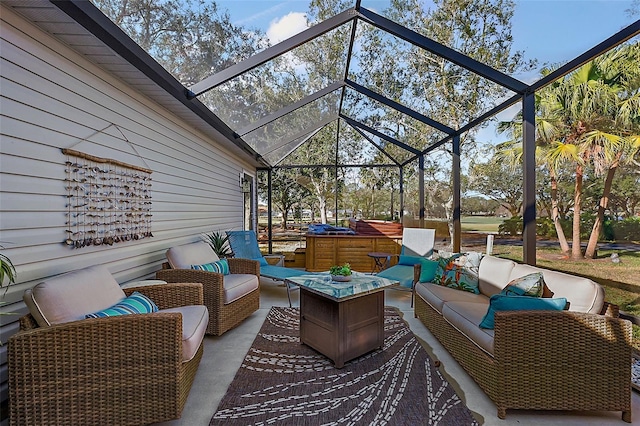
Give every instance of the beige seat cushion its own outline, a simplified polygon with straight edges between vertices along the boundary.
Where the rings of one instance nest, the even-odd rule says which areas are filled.
[[[489,305],[489,300],[487,299],[487,303],[457,302],[448,302],[443,305],[443,317],[453,326],[479,347],[493,357],[494,351],[494,330],[490,329],[482,329],[478,326],[487,312]]]
[[[257,276],[252,274],[230,274],[224,276],[223,282],[224,290],[224,305],[228,304],[242,297],[255,290],[259,287],[259,281]]]
[[[102,265],[98,265],[71,272],[49,279],[38,284],[24,293],[23,298],[30,312],[40,327],[84,319],[86,314],[102,310],[111,307],[125,298],[125,294],[106,267]]]
[[[441,313],[445,302],[452,301],[461,301],[475,303],[488,303],[487,297],[481,294],[476,294],[447,287],[431,283],[427,283],[417,282],[415,288],[417,294],[437,311]]]
[[[182,314],[182,353],[183,363],[191,360],[195,355],[204,337],[209,319],[208,309],[202,305],[194,305],[190,306],[185,306],[161,310],[158,312],[178,312]]]
[[[217,261],[219,258],[210,246],[206,243],[202,241],[196,242],[173,247],[167,251],[166,256],[170,265],[174,269],[191,269],[191,265],[203,265]]]
[[[599,314],[603,308],[605,295],[603,287],[589,279],[568,274],[544,269],[528,265],[518,264],[513,270],[511,274],[510,280],[521,277],[534,272],[542,272],[545,282],[550,290],[554,293],[553,298],[565,298],[570,302],[569,311]]]
[[[480,264],[479,271],[479,287],[480,293],[488,297],[500,293],[505,286],[509,283],[512,270],[517,265],[513,261],[492,256],[484,256]]]

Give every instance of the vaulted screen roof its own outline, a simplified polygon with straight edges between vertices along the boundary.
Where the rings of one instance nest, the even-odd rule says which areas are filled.
[[[291,154],[304,144],[333,139],[338,150],[337,165],[370,164],[403,166],[469,130],[522,99],[523,95],[551,82],[553,78],[544,78],[531,86],[423,35],[363,6],[357,1],[355,6],[245,60],[210,76],[188,88],[188,97],[200,99],[235,132],[235,136],[245,142],[272,166],[292,164]],[[455,122],[434,110],[429,99],[412,90],[396,79],[374,81],[362,61],[362,57],[377,49],[391,49],[399,59],[395,66],[406,67],[412,56],[420,56],[421,61],[428,61],[436,57],[443,58],[450,72],[456,74],[473,74],[483,80],[488,91],[501,94],[502,103],[487,104],[478,117],[467,117],[465,122]],[[339,145],[347,141],[359,148],[360,158],[341,158]],[[639,32],[637,22],[607,42],[610,46]],[[559,68],[565,73],[585,61],[578,58]],[[405,131],[427,127],[429,131],[421,133]],[[305,158],[306,164],[314,164],[314,158]],[[333,49],[327,58],[327,44]],[[295,75],[293,81],[303,84],[292,84],[291,73]],[[317,56],[309,55],[310,51],[317,52]],[[464,96],[476,96],[475,92]]]
[[[339,165],[362,164],[403,166],[461,135],[523,99],[523,95],[534,92],[596,56],[639,33],[640,25],[637,21],[583,54],[565,62],[554,72],[531,84],[492,68],[476,59],[480,54],[472,49],[467,55],[421,34],[419,26],[401,16],[394,21],[385,8],[366,8],[370,4],[375,7],[381,2],[356,0],[354,6],[242,61],[209,76],[187,88],[172,76],[88,1],[35,1],[5,0],[7,4],[50,32],[128,81],[135,82],[140,91],[166,105],[197,127],[204,129],[253,157],[259,167],[290,165],[301,159],[293,155],[300,146],[332,140]],[[434,101],[414,86],[410,87],[400,76],[415,72],[415,62],[441,60],[451,74],[470,75],[483,81],[486,92],[499,93],[496,103],[486,102],[479,116],[458,115],[456,120],[434,107]],[[358,146],[359,157],[342,158],[340,145]],[[397,58],[392,64],[370,61],[377,48],[382,50],[383,58]],[[105,50],[88,41],[84,34],[91,34],[104,43]],[[370,68],[372,63],[381,69],[389,66],[399,72],[386,74]],[[438,82],[428,75],[420,75],[425,88]],[[478,93],[456,90],[456,96],[478,96]],[[305,164],[315,164],[318,159],[304,158]],[[158,86],[149,85],[141,79],[143,75]],[[106,49],[111,49],[118,57],[110,58]],[[74,27],[71,22],[84,26],[84,32]],[[60,11],[70,17],[61,20]],[[134,73],[125,64],[135,67]]]
[[[452,138],[461,129],[444,117],[435,117],[428,99],[414,93],[401,82],[388,80],[376,85],[370,79],[360,61],[364,55],[375,50],[371,43],[392,48],[397,55],[421,55],[425,61],[430,56],[444,57],[453,73],[474,73],[510,98],[511,102],[498,105],[487,105],[485,113],[494,114],[516,102],[528,88],[527,84],[460,53],[361,6],[353,7],[243,61],[208,77],[189,88],[189,97],[200,99],[242,139],[273,166],[287,163],[288,156],[304,143],[313,143],[319,133],[332,129],[337,144],[346,139],[359,146],[371,145],[358,152],[370,155],[369,162],[400,166],[412,161]],[[277,76],[295,72],[295,81],[304,81],[304,86],[287,87],[291,82]],[[402,130],[424,127],[431,129],[424,138]],[[273,92],[286,92],[289,96],[275,99],[259,95]],[[229,108],[228,97],[240,97],[239,108]],[[331,59],[322,54],[326,45],[332,45]],[[262,79],[261,75],[271,75],[271,87]],[[314,58],[309,56],[309,48],[320,54]],[[295,60],[305,56],[305,62],[297,66]],[[471,119],[462,125],[472,125]]]

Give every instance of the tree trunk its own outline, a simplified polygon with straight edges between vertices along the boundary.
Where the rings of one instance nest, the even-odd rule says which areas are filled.
[[[585,253],[585,257],[589,259],[593,259],[596,253],[597,243],[601,232],[604,219],[604,214],[608,205],[613,179],[619,163],[619,159],[616,159],[609,169],[606,177],[602,196],[599,203],[596,219],[593,226]]]
[[[512,217],[520,215],[521,210],[521,206],[517,206],[513,204],[506,203],[502,203],[502,206],[508,210],[512,216]]]
[[[447,220],[450,238],[449,252],[454,250],[454,235],[453,212],[453,197],[451,197],[443,204],[445,211],[445,215]]]
[[[320,219],[322,224],[328,224],[327,215],[327,200],[323,188],[322,184],[323,184],[322,180],[317,181],[314,177],[310,177],[310,182],[312,186],[314,194],[318,202],[318,206],[320,214]],[[336,214],[337,217],[337,211]]]
[[[560,246],[563,254],[568,257],[570,250],[567,240],[560,222],[557,194],[558,189],[557,186],[558,185],[555,170],[551,169],[550,171],[551,185],[551,198],[552,208],[551,215],[557,235]]]
[[[323,197],[318,197],[320,215],[322,224],[326,224],[328,223],[327,218],[327,214],[326,201]],[[336,214],[337,216],[337,211]]]
[[[583,173],[583,166],[579,163],[576,167],[576,175],[574,201],[574,210],[572,232],[572,259],[577,260],[583,259],[583,255],[581,250],[580,231],[581,200],[582,195]]]
[[[371,196],[370,200],[371,204],[371,209],[372,213],[371,215],[371,219],[374,219],[375,217],[375,187],[372,187],[371,192]]]

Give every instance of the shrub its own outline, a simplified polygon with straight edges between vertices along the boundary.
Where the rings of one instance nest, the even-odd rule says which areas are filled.
[[[551,218],[547,217],[543,217],[541,218],[537,218],[536,223],[536,234],[541,237],[552,238],[557,237],[555,227]]]
[[[514,236],[522,234],[523,228],[523,218],[520,216],[514,216],[504,220],[502,224],[499,224],[498,231],[501,236],[508,235]]]
[[[633,217],[629,218],[626,218],[620,221],[611,221],[611,233],[615,240],[640,241],[640,217]]]

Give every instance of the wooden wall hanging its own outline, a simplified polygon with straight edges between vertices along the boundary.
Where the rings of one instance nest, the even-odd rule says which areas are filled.
[[[151,230],[151,199],[151,170],[111,159],[97,157],[70,149],[63,149],[62,152],[67,156],[65,181],[67,202],[66,207],[67,224],[65,244],[76,249],[88,246],[109,245],[122,242],[142,239],[153,236]]]

